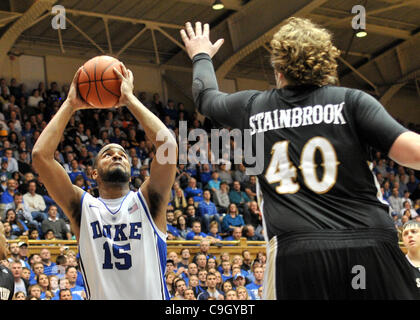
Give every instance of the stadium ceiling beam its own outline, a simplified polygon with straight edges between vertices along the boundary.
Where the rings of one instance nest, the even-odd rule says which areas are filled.
[[[90,37],[74,23],[67,17],[66,18],[66,22],[68,22],[83,36],[90,42],[103,54],[105,54],[105,51]]]
[[[389,49],[377,56],[373,58],[361,66],[357,68],[357,71],[361,72],[368,69],[376,64],[379,66],[381,65],[380,62],[387,59],[391,54],[395,54],[399,60],[401,73],[410,75],[415,71],[408,70],[406,63],[405,65],[405,61],[401,54],[407,49],[405,48],[415,46],[415,44],[420,38],[420,31],[416,32],[418,33],[413,34],[410,38],[405,40],[397,45]],[[405,80],[408,76],[407,75],[402,78],[390,80],[394,83],[397,83]],[[414,63],[410,63],[411,69],[416,69],[416,65]]]
[[[40,0],[33,3],[27,11],[21,15],[17,21],[15,21],[11,27],[7,29],[0,39],[0,63],[7,55],[7,54],[12,48],[16,41],[22,33],[29,27],[33,25],[41,15],[47,11],[51,10],[52,5],[56,3],[57,0]]]
[[[155,35],[154,29],[151,29],[151,32],[153,44],[155,53],[156,63],[158,65],[160,65],[160,61],[158,48]]]
[[[275,32],[277,32],[281,24],[280,23],[263,34],[260,37],[244,46],[242,49],[238,50],[234,53],[220,65],[216,71],[216,75],[219,80],[223,79],[234,66],[244,57],[248,55],[260,47],[264,44],[271,39]],[[305,16],[329,0],[313,0],[308,3],[298,10],[288,16]],[[252,4],[253,2],[248,3]]]
[[[339,60],[349,68],[357,75],[363,80],[367,83],[374,89],[376,94],[379,95],[379,91],[377,86],[365,76],[348,62],[343,58],[340,56],[339,55],[338,60]]]
[[[20,17],[22,15],[18,13],[13,13],[1,11],[3,12],[0,13],[2,17],[0,19],[0,27],[2,27],[14,20]]]
[[[142,30],[141,30],[127,42],[126,43],[118,52],[116,55],[117,58],[130,46],[142,35],[149,29],[146,25]]]
[[[149,27],[161,27],[173,29],[181,29],[185,26],[180,25],[162,22],[148,20],[119,16],[101,13],[84,11],[80,10],[70,9],[66,9],[66,15],[69,14],[76,16],[85,16],[89,17],[105,19],[118,21],[125,22],[129,22],[135,24],[143,24]]]
[[[108,46],[109,52],[112,56],[113,53],[111,39],[109,29],[108,20],[107,18],[103,18],[103,19],[106,35]]]
[[[410,31],[400,29],[387,27],[374,24],[370,23],[366,23],[366,31],[371,33],[378,34],[393,37],[401,39],[408,39],[411,35]],[[318,20],[325,20],[325,24],[321,22],[321,25],[326,26],[331,22],[336,23],[336,27],[345,25],[341,24],[342,19],[338,18],[334,18],[330,16],[321,15],[319,14],[312,13],[307,16],[310,18],[314,18]],[[347,25],[344,27],[349,28]]]
[[[412,5],[418,4],[420,0],[406,0],[394,5],[388,6],[384,8],[375,9],[375,10],[366,11],[366,16],[370,16],[392,10]],[[326,27],[333,26],[331,25],[344,24],[349,23],[354,17],[355,16],[351,14],[350,16],[345,16],[347,17],[337,20],[333,20],[324,25]]]

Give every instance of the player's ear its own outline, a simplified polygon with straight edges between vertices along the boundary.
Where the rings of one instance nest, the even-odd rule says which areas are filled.
[[[98,171],[96,168],[92,170],[92,179],[97,180],[98,175]]]

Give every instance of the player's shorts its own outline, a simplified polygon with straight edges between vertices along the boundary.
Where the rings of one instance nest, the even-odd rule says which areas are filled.
[[[264,299],[334,299],[338,300],[357,299],[420,299],[420,294],[416,286],[410,265],[398,245],[398,239],[396,234],[393,230],[375,229],[357,230],[328,230],[305,232],[292,232],[273,237],[267,247],[267,262],[264,283]]]

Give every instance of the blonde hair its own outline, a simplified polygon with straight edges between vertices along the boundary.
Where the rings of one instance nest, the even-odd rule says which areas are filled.
[[[270,44],[272,49],[271,62],[275,70],[284,75],[289,84],[298,85],[308,84],[313,85],[322,86],[330,84],[338,84],[337,67],[336,58],[340,55],[340,51],[332,44],[332,36],[329,31],[316,25],[308,19],[292,17],[285,21],[285,23],[273,37]]]

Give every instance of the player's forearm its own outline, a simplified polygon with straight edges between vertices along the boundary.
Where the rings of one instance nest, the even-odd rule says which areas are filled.
[[[73,109],[66,100],[56,114],[51,120],[46,127],[42,132],[33,148],[32,154],[34,165],[39,157],[46,158],[54,159],[54,153],[58,146],[63,135],[65,129],[70,119],[73,114]]]
[[[200,113],[206,116],[211,116],[210,112],[211,108],[204,94],[210,90],[218,91],[218,85],[217,80],[212,61],[209,55],[204,53],[200,53],[193,57],[193,76],[192,91],[194,102],[198,109]]]
[[[164,136],[167,142],[176,144],[176,140],[168,129],[161,120],[148,109],[133,95],[131,95],[128,100],[129,102],[127,106],[130,111],[139,122],[144,129],[145,133],[151,140],[157,149],[161,144],[165,143],[165,141],[158,141],[157,138],[158,134]]]

